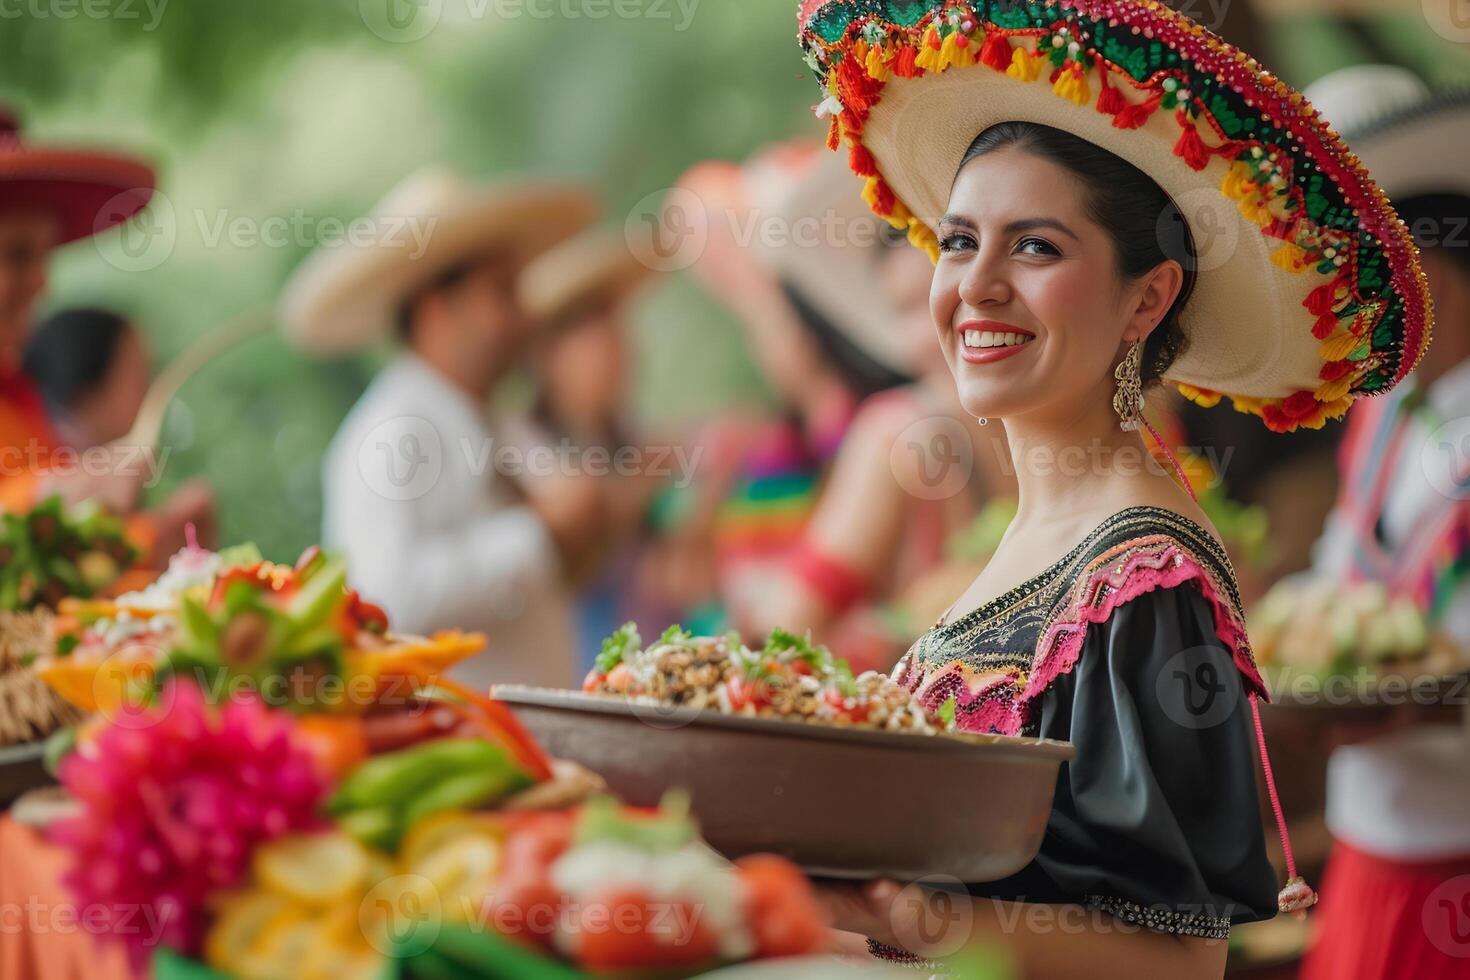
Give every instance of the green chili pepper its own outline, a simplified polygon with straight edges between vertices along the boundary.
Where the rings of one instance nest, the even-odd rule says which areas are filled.
[[[524,775],[508,765],[450,776],[424,791],[405,807],[403,825],[408,828],[429,815],[448,809],[471,809],[486,806],[529,784]]]
[[[479,770],[506,769],[512,765],[503,749],[482,739],[470,738],[451,738],[437,740],[370,759],[345,779],[328,805],[329,811],[337,813],[374,806],[400,804],[449,776]]]

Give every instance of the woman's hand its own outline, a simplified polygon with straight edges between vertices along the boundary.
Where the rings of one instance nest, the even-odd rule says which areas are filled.
[[[892,880],[878,880],[866,882],[828,880],[813,881],[818,898],[826,909],[834,929],[860,935],[888,945],[894,945],[898,942],[890,915],[898,896],[903,890],[902,886]]]

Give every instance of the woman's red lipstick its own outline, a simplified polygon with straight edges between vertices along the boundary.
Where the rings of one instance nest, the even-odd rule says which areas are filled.
[[[1002,360],[1026,350],[1034,340],[1035,334],[1028,330],[998,321],[979,320],[962,323],[956,330],[958,352],[962,359],[971,364],[987,364]],[[1001,346],[971,346],[966,337],[973,332],[983,335],[987,333],[998,335],[1014,334],[1019,338],[1029,338],[1018,343]]]

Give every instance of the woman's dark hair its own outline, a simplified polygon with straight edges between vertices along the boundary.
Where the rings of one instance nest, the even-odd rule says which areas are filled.
[[[1168,194],[1148,175],[1113,153],[1068,132],[1038,123],[1010,121],[988,127],[969,145],[959,169],[976,158],[1009,146],[1024,150],[1066,169],[1083,183],[1090,218],[1108,233],[1114,244],[1120,273],[1127,281],[1136,280],[1169,258],[1179,262],[1185,274],[1179,295],[1144,345],[1141,374],[1145,384],[1160,379],[1187,344],[1178,320],[1194,285],[1196,264],[1194,245],[1186,221]]]
[[[129,329],[129,320],[120,314],[100,309],[80,308],[59,311],[44,319],[32,333],[23,354],[23,370],[36,384],[52,411],[67,412],[103,382],[117,355],[122,339]]]

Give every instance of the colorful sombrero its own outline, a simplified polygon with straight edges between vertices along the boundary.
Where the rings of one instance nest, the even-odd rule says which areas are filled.
[[[1416,365],[1430,338],[1431,316],[1427,287],[1408,231],[1355,157],[1304,99],[1246,54],[1155,0],[945,0],[937,5],[893,0],[802,0],[798,34],[808,62],[825,87],[818,115],[831,117],[828,146],[849,143],[851,168],[867,180],[863,193],[872,208],[937,258],[936,224],[965,151],[975,136],[999,121],[1024,120],[1067,130],[1120,156],[1150,175],[1174,199],[1190,225],[1199,254],[1198,279],[1180,322],[1189,342],[1166,377],[1188,397],[1208,407],[1228,395],[1238,410],[1260,415],[1275,432],[1312,427],[1343,415],[1355,397],[1386,392]]]

